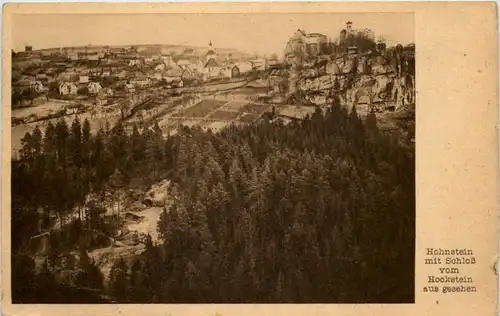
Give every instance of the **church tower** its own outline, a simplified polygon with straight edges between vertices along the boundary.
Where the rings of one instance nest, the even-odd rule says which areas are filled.
[[[214,50],[213,49],[211,40],[209,43],[209,47],[206,55],[206,62],[207,62],[211,59],[212,59],[216,60],[217,56]]]

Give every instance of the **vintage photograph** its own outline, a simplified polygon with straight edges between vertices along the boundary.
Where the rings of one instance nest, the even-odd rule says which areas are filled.
[[[415,25],[413,13],[208,13],[207,14],[13,14],[11,21],[11,295],[13,304],[118,303],[122,304],[251,303],[263,304],[298,303],[415,303]]]

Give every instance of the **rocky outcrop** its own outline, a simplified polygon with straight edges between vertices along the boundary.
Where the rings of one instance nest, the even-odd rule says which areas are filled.
[[[275,87],[274,91],[285,95],[285,100],[297,100],[304,104],[310,104],[320,106],[327,104],[333,96],[337,96],[345,106],[351,107],[358,104],[366,104],[368,109],[380,111],[397,109],[409,104],[414,104],[415,97],[414,80],[414,60],[413,56],[370,53],[363,54],[349,54],[336,58],[329,56],[322,56],[314,61],[300,62],[300,58],[288,58],[287,66],[287,89]],[[273,79],[270,83],[271,88],[276,84],[283,85],[284,80]],[[292,54],[289,50],[288,55]]]

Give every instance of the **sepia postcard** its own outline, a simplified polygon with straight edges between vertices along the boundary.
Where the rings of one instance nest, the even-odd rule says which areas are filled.
[[[497,314],[498,186],[498,63],[497,7],[494,2],[432,3],[337,2],[333,3],[110,3],[6,4],[3,9],[2,60],[2,311],[4,315],[158,315],[181,316],[292,315],[420,315],[491,316]]]

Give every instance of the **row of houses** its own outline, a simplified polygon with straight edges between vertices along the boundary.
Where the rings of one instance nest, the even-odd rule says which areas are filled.
[[[18,55],[13,61],[13,71],[18,73],[13,80],[13,88],[20,92],[27,90],[38,92],[56,91],[61,95],[74,95],[81,94],[100,95],[104,92],[103,86],[110,87],[116,91],[123,88],[125,93],[134,94],[157,84],[169,87],[182,87],[187,84],[200,83],[217,79],[230,79],[242,77],[253,70],[261,70],[267,68],[267,62],[257,58],[246,61],[232,59],[230,54],[220,56],[212,46],[211,41],[206,53],[187,48],[182,52],[173,54],[162,50],[153,50],[145,52],[133,47],[125,48],[88,47],[64,48],[57,50],[44,51],[43,57],[49,57],[37,63],[32,62],[36,52],[28,51],[30,63],[26,62],[24,57]]]
[[[59,85],[58,90],[60,95],[76,95],[79,88],[87,88],[89,95],[96,95],[100,94],[103,96],[112,96],[115,92],[110,88],[103,89],[100,83],[96,82],[91,82],[87,84],[76,84],[72,82],[63,82]]]

